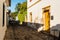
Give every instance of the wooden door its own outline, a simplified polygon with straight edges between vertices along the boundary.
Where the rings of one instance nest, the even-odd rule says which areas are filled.
[[[50,16],[49,9],[45,10],[44,8],[43,14],[43,18],[44,30],[46,31],[50,31]]]

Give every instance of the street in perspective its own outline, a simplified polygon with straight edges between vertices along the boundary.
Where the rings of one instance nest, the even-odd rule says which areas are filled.
[[[60,0],[0,0],[0,40],[60,40],[60,4],[59,6]]]

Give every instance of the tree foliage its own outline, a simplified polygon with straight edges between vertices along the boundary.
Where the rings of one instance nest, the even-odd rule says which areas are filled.
[[[26,11],[27,9],[27,2],[22,2],[24,3],[19,3],[17,4],[15,9],[17,10],[15,11],[23,11],[21,10]]]
[[[19,12],[12,12],[11,15],[12,18],[15,19],[18,13]]]
[[[18,19],[21,23],[22,22],[25,20],[25,15],[27,15],[27,1],[26,1],[22,3],[18,3],[15,8],[15,12],[13,12],[12,11],[11,16],[15,19],[18,14]]]
[[[19,13],[18,14],[18,18],[20,22],[23,22],[25,20],[25,16],[27,13],[27,2],[22,2],[24,3],[19,3],[21,4],[17,3],[20,5],[17,5],[16,9]]]

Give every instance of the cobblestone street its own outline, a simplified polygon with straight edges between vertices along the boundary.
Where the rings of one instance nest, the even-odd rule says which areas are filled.
[[[7,28],[7,29],[4,40],[54,40],[54,37],[49,35],[47,35],[41,32],[39,33],[35,30],[29,27],[25,26],[10,26],[8,27]],[[56,38],[56,40],[57,40],[57,39]]]

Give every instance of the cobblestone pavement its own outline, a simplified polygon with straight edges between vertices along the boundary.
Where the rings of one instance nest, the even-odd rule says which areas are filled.
[[[39,33],[35,30],[29,27],[25,26],[10,26],[6,28],[8,29],[7,30],[5,35],[4,40],[54,40],[54,37],[47,35],[41,32]],[[57,39],[56,38],[56,40],[57,40]]]

